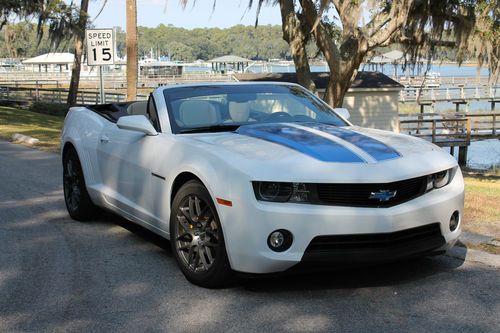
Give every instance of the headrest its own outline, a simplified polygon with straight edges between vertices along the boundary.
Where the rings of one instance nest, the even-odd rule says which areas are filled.
[[[249,104],[246,102],[229,102],[229,111],[231,119],[235,122],[247,122],[249,118],[250,111],[249,108]]]
[[[138,101],[130,104],[127,108],[127,113],[130,115],[143,115],[147,116],[147,101]]]
[[[188,127],[207,126],[218,124],[220,121],[220,116],[218,112],[211,103],[207,101],[197,100],[189,100],[181,103],[179,110],[179,119],[184,125]]]

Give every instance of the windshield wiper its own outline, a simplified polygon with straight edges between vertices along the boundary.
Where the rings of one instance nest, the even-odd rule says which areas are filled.
[[[212,132],[216,132],[233,131],[239,128],[240,126],[241,125],[231,124],[220,124],[216,125],[208,126],[192,128],[181,129],[178,133],[193,133]]]

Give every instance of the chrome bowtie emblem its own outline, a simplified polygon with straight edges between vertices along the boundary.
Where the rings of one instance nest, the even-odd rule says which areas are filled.
[[[397,192],[395,189],[394,191],[388,190],[380,190],[377,192],[371,192],[369,199],[377,199],[382,202],[384,201],[388,201],[396,196]]]

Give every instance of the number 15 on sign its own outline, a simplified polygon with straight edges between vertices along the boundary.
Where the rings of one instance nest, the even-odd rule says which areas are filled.
[[[87,63],[89,66],[102,65],[110,65],[114,64],[115,45],[114,40],[114,33],[113,29],[90,29],[86,31],[87,55]]]

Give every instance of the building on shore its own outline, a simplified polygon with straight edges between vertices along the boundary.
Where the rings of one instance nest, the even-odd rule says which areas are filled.
[[[183,74],[183,64],[171,61],[160,60],[150,59],[147,59],[139,61],[139,75],[144,77],[151,78],[165,76],[179,76]]]
[[[32,72],[61,73],[67,73],[71,72],[74,60],[74,54],[70,53],[47,53],[31,58],[27,59],[22,62],[26,69],[31,69]]]
[[[254,62],[252,60],[233,55],[228,55],[208,60],[208,62],[212,64],[212,71],[218,73],[226,74],[231,73],[243,73],[248,66],[249,68],[249,64]]]
[[[360,71],[348,91],[344,99],[343,107],[347,108],[351,115],[350,121],[354,124],[360,126],[379,129],[396,131],[398,127],[399,96],[400,92],[403,87],[400,83],[379,72],[372,72]],[[263,73],[261,74],[235,74],[234,77],[237,81],[267,81],[288,82],[297,83],[297,78],[296,73]],[[323,96],[329,81],[329,73],[323,72],[313,72],[311,74],[319,95]]]

